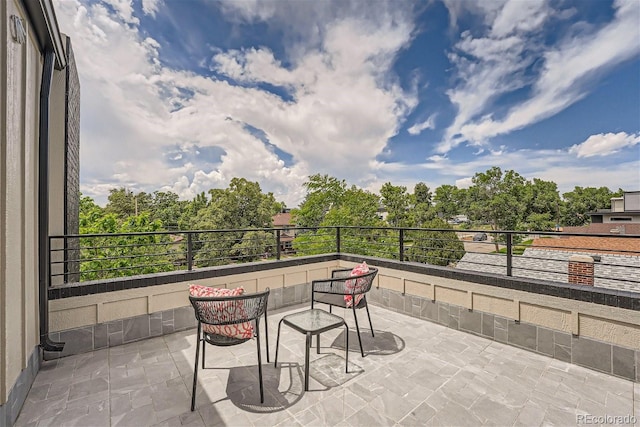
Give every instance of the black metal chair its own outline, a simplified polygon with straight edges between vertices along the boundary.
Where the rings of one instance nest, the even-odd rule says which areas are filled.
[[[369,272],[367,273],[355,276],[350,276],[352,269],[338,269],[332,271],[332,275],[330,279],[316,280],[312,281],[312,289],[311,308],[314,309],[314,303],[323,303],[329,305],[329,313],[334,305],[335,306],[347,309],[351,308],[353,312],[362,358],[364,354],[358,321],[356,313],[356,309],[360,309],[365,308],[367,313],[372,335],[374,337],[374,332],[366,298],[366,293],[370,291],[374,279],[378,271],[377,268],[369,267]],[[356,296],[362,295],[362,299],[357,303],[349,306],[345,300],[345,296],[350,296],[355,303]]]
[[[205,369],[205,347],[207,343],[216,346],[231,346],[241,344],[255,337],[257,346],[259,383],[261,403],[264,403],[264,397],[261,356],[259,319],[264,315],[264,321],[266,340],[267,361],[269,364],[269,350],[267,316],[267,305],[270,291],[267,287],[266,291],[250,294],[233,296],[213,297],[199,297],[189,296],[189,300],[194,308],[196,318],[198,322],[197,331],[196,352],[192,394],[191,411],[195,409],[196,390],[200,344],[202,342],[202,369]],[[251,322],[253,329],[250,337],[237,337],[208,332],[204,329],[212,330],[207,325],[221,328],[239,326],[246,322]]]

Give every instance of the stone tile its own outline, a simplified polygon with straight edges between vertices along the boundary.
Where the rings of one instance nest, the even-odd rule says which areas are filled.
[[[564,362],[570,363],[571,361],[571,346],[567,347],[562,345],[556,344],[555,343],[554,350],[554,358]]]
[[[494,324],[495,322],[494,315],[486,313],[482,313],[482,325],[481,334],[489,337],[492,338],[494,337]]]
[[[71,387],[68,397],[69,402],[70,401],[108,390],[109,385],[107,379],[102,377],[92,379],[73,384]]]
[[[123,331],[123,321],[121,320],[116,320],[107,323],[108,333],[109,334],[110,334]]]
[[[532,350],[536,350],[537,338],[537,330],[536,326],[524,323],[510,322],[508,328],[508,342],[511,344],[526,348]]]
[[[460,330],[469,331],[479,334],[481,334],[483,325],[482,314],[481,312],[474,311],[470,311],[466,309],[460,309]]]
[[[555,349],[554,332],[553,330],[548,329],[541,327],[537,327],[537,351],[546,355],[553,357]]]
[[[123,344],[123,332],[121,331],[117,331],[119,332],[109,333],[108,337],[109,347],[115,347],[120,345]]]
[[[444,303],[439,303],[437,304],[438,308],[438,317],[437,321],[441,324],[447,326],[449,325],[449,305]]]
[[[145,315],[126,319],[123,320],[123,339],[124,343],[135,341],[145,338],[149,338],[150,334],[149,321],[149,317]]]
[[[163,334],[163,327],[162,312],[152,313],[149,317],[149,335],[153,337],[155,336],[159,336]]]
[[[573,363],[608,373],[612,373],[612,352],[611,345],[582,337],[574,337],[572,340],[572,361]]]
[[[284,306],[288,306],[296,304],[296,291],[295,287],[287,287],[282,289],[282,303]]]
[[[403,313],[405,309],[405,299],[403,295],[397,292],[390,292],[389,295],[389,306],[391,309],[401,313]]]
[[[189,306],[187,307],[182,307],[174,309],[174,328],[176,331],[181,330],[192,328],[197,326],[197,322],[194,314],[193,307]]]
[[[62,357],[70,355],[88,352],[94,349],[93,327],[85,327],[85,328],[81,328],[70,330],[60,332],[60,340],[65,343],[65,345],[61,355]]]
[[[635,366],[635,351],[614,345],[612,345],[612,374],[634,381],[636,377]]]
[[[435,415],[427,421],[424,425],[431,426],[442,426],[446,425],[457,426],[467,426],[474,427],[482,425],[482,421],[469,411],[457,403],[449,401],[441,409],[437,411]]]
[[[433,321],[437,321],[438,317],[438,304],[428,299],[421,299],[421,309],[420,318],[427,319]]]
[[[449,316],[448,327],[457,330],[459,329],[460,315],[460,307],[453,305],[449,305]]]
[[[102,349],[108,347],[108,325],[103,323],[101,324],[94,325],[93,330],[94,341],[93,348],[95,350]]]
[[[571,346],[571,341],[572,335],[569,333],[562,332],[558,331],[553,331],[554,337],[554,344],[559,345],[570,348]]]

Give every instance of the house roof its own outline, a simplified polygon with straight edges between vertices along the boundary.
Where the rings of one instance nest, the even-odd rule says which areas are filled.
[[[572,233],[577,233],[610,234],[612,230],[617,228],[620,232],[613,232],[616,234],[640,234],[640,223],[597,223],[584,226],[568,227],[563,227],[563,232]]]
[[[577,236],[569,236],[557,238],[538,238],[533,241],[532,246],[538,249],[593,253],[606,254],[622,254],[636,256],[640,256],[640,239],[615,237],[599,237]]]
[[[275,215],[272,217],[273,221],[273,225],[276,227],[281,226],[289,226],[293,225],[291,222],[291,213],[285,212],[287,213],[279,213]]]

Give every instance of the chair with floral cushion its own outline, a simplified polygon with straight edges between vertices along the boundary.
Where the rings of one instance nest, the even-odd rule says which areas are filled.
[[[374,337],[374,332],[368,307],[366,297],[366,293],[370,291],[375,277],[378,271],[376,268],[370,267],[364,262],[353,268],[341,269],[333,270],[330,279],[317,280],[312,281],[312,289],[311,308],[314,309],[314,303],[320,303],[329,304],[329,313],[334,305],[345,309],[352,308],[362,357],[364,357],[364,354],[358,321],[356,314],[356,309],[366,308],[366,310],[372,335]]]
[[[207,343],[216,346],[231,346],[241,344],[255,337],[257,348],[259,385],[261,403],[264,403],[264,398],[261,357],[259,319],[264,316],[267,361],[269,364],[269,351],[267,317],[267,307],[270,290],[251,294],[244,294],[244,288],[228,289],[220,289],[191,284],[189,299],[194,309],[196,319],[198,323],[197,327],[195,363],[192,394],[191,411],[195,410],[196,390],[200,344],[202,344],[202,369],[205,369],[205,348]]]

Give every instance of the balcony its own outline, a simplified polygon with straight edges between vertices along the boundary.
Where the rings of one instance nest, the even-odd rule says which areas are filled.
[[[380,426],[443,425],[573,425],[590,420],[601,422],[606,417],[640,417],[640,384],[605,374],[374,305],[371,312],[376,338],[366,331],[363,344],[368,354],[361,358],[354,331],[350,337],[350,374],[344,374],[343,332],[328,332],[321,336],[321,355],[311,354],[310,391],[303,392],[304,336],[287,328],[282,329],[278,369],[264,362],[265,404],[259,404],[255,344],[248,343],[228,349],[210,348],[207,352],[207,369],[200,372],[195,413],[189,410],[196,336],[192,329],[123,345],[45,362],[37,376],[16,425],[94,425],[98,426],[191,425],[261,426],[324,425]],[[272,362],[277,324],[282,315],[301,309],[297,306],[269,313]],[[352,314],[335,311],[349,322]]]
[[[138,249],[109,257],[128,259],[128,269],[156,267],[162,262],[148,262],[152,254],[171,261],[155,273],[118,277],[118,269],[94,263],[92,268],[81,268],[83,250],[134,246],[106,244],[95,236],[61,236],[52,240],[49,314],[51,337],[66,343],[63,353],[47,353],[16,424],[135,425],[526,425],[624,422],[640,415],[640,295],[617,285],[638,282],[638,267],[632,264],[619,265],[628,277],[616,277],[596,265],[592,271],[595,287],[564,282],[572,275],[581,278],[584,273],[558,272],[561,282],[532,278],[534,269],[519,261],[511,233],[502,233],[484,244],[508,249],[505,253],[476,250],[499,260],[500,272],[477,272],[481,269],[427,264],[415,258],[417,241],[424,248],[438,248],[438,230],[341,229],[313,230],[323,241],[301,240],[309,246],[296,246],[299,256],[280,254],[277,229],[274,249],[256,260],[253,251],[233,254],[203,250],[208,242],[225,240],[209,236],[223,231],[199,232],[164,241],[156,236],[143,244],[160,250]],[[322,334],[321,354],[311,353],[311,390],[303,391],[304,336],[284,327],[277,370],[264,361],[266,402],[259,405],[255,346],[249,343],[227,349],[211,348],[207,351],[207,369],[199,374],[196,413],[189,410],[195,346],[194,316],[187,299],[186,283],[223,287],[243,286],[249,292],[271,288],[269,304],[270,351],[273,362],[277,323],[283,315],[309,307],[310,281],[328,277],[332,269],[351,266],[363,259],[380,270],[369,298],[375,338],[366,329],[363,344],[367,357],[360,356],[351,313],[334,310],[350,324],[350,374],[344,374],[344,339],[339,331]],[[614,267],[606,255],[615,250],[579,247],[570,249]],[[365,235],[377,245],[354,245],[355,238]],[[94,281],[72,282],[87,270]],[[615,236],[625,242],[637,242],[638,236]],[[598,286],[601,279],[608,279],[616,286]],[[552,259],[567,268],[571,261]],[[623,255],[634,256],[630,248]]]

